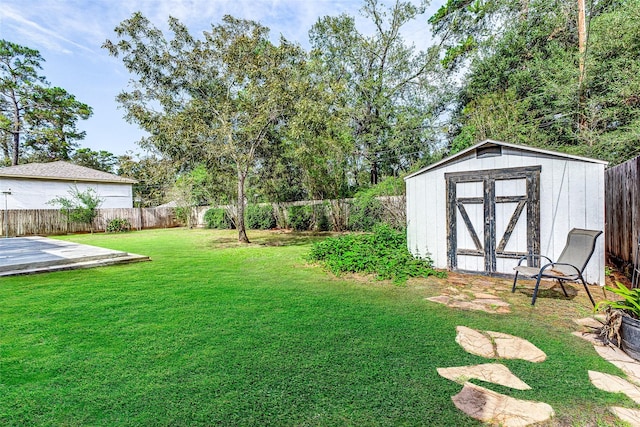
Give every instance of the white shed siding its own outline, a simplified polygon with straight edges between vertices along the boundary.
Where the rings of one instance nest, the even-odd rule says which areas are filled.
[[[97,196],[103,200],[101,208],[132,208],[132,184],[77,182],[26,179],[0,178],[0,191],[10,191],[11,195],[7,195],[7,209],[54,209],[59,206],[46,203],[58,197],[70,197],[69,190],[76,186],[81,193],[92,187],[96,192]],[[5,200],[0,200],[3,204]]]
[[[590,162],[565,156],[520,149],[508,145],[502,147],[502,156],[476,158],[475,150],[430,169],[407,178],[407,228],[409,249],[416,255],[429,254],[438,268],[447,268],[447,255],[446,186],[445,173],[509,168],[540,165],[540,252],[554,259],[558,257],[565,245],[568,231],[572,228],[582,228],[604,230],[604,164],[596,161]],[[604,238],[599,236],[595,252],[585,272],[586,281],[604,284]],[[458,269],[484,271],[484,264],[481,257],[458,255]],[[526,242],[527,228],[523,221],[526,217],[526,211],[517,223],[507,248]],[[496,181],[496,195],[509,191],[522,191],[523,183]],[[512,274],[517,260],[497,258],[496,268],[498,272]],[[500,240],[507,223],[498,223],[495,237]],[[514,211],[515,204],[508,203],[495,208]],[[466,185],[457,188],[474,193],[472,187]],[[481,207],[474,215],[483,215]],[[476,230],[482,242],[481,230]],[[468,213],[472,216],[473,207]]]

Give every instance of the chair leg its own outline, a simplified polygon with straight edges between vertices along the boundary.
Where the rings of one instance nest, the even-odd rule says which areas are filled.
[[[531,305],[534,306],[536,301],[539,287],[541,279],[541,275],[539,275],[538,274],[536,283],[533,294],[532,301]]]
[[[591,302],[594,307],[596,305],[594,300],[583,277],[581,274],[580,278],[584,287],[585,291],[586,291]]]
[[[561,287],[564,293],[565,297],[569,297],[569,296],[563,284],[563,281],[559,279],[557,279],[557,280]]]
[[[512,289],[512,293],[515,293],[516,288],[516,284],[519,272],[517,271],[516,271],[513,284]]]

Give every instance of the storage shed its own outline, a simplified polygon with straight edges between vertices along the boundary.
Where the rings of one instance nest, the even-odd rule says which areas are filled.
[[[486,140],[406,177],[407,209],[407,237],[409,250],[416,256],[430,256],[437,268],[493,275],[514,275],[513,269],[520,257],[533,253],[542,254],[557,259],[565,245],[568,232],[573,228],[604,230],[604,169],[607,162],[545,150],[490,140]],[[604,284],[605,239],[599,237],[595,251],[585,271],[585,279],[590,283]]]
[[[132,186],[136,181],[128,178],[62,161],[46,163],[31,163],[8,167],[0,168],[0,190],[5,197],[2,203],[6,202],[8,210],[17,209],[53,209],[57,207],[47,203],[56,197],[69,197],[69,190],[75,186],[81,193],[91,187],[103,201],[101,208],[129,208],[133,207]]]

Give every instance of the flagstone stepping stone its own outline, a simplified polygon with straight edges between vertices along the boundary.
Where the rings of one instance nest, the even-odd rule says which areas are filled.
[[[496,295],[482,292],[474,292],[474,295],[476,299],[495,299],[497,298]]]
[[[640,410],[636,409],[632,409],[619,407],[610,407],[609,410],[615,415],[622,420],[627,422],[633,426],[640,426]]]
[[[462,326],[457,326],[456,331],[457,331],[456,342],[469,353],[487,358],[496,358],[496,353],[492,341],[486,336],[480,332],[470,328]]]
[[[599,335],[594,333],[578,332],[572,332],[572,335],[576,336],[585,340],[589,342],[595,346],[603,346],[607,345]]]
[[[588,318],[577,319],[573,319],[574,323],[578,324],[578,325],[587,327],[588,328],[595,328],[599,329],[603,326],[602,322],[593,317],[586,317]]]
[[[639,363],[630,357],[619,348],[609,345],[607,346],[594,346],[597,353],[606,360],[622,370],[627,375],[629,380],[638,385],[640,385],[640,363]]]
[[[460,393],[452,397],[455,406],[468,415],[480,421],[506,427],[518,427],[546,421],[555,415],[551,406],[545,403],[521,400],[510,397],[467,382]]]
[[[494,364],[483,364],[471,366],[467,366],[443,368],[436,368],[439,375],[452,381],[463,383],[472,378],[520,390],[528,390],[532,388],[517,377],[505,366],[501,364]]]
[[[520,359],[529,361],[535,363],[539,363],[546,360],[546,354],[541,350],[527,340],[507,334],[497,332],[487,331],[485,332],[493,339],[496,349],[498,357],[508,359]]]
[[[590,382],[596,387],[601,390],[614,393],[623,393],[635,402],[640,404],[640,388],[637,386],[615,375],[608,374],[595,371],[588,371]]]
[[[451,298],[449,296],[443,295],[441,295],[439,296],[427,298],[427,300],[438,303],[446,305],[450,302]]]
[[[457,326],[457,331],[456,342],[464,348],[469,353],[488,358],[520,359],[529,361],[535,363],[543,362],[546,358],[546,354],[528,341],[512,335],[490,331],[481,332],[464,326]]]
[[[482,311],[493,314],[501,314],[510,313],[510,305],[504,301],[492,295],[491,298],[477,298],[470,300],[468,295],[461,293],[457,293],[453,295],[443,295],[427,298],[427,300],[445,305],[452,308],[457,308],[465,310],[471,310]]]

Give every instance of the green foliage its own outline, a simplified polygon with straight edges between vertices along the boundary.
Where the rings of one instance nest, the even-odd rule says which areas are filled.
[[[310,252],[309,259],[313,261],[321,261],[335,274],[346,272],[376,274],[379,279],[391,279],[395,282],[403,282],[409,277],[426,277],[432,274],[442,278],[446,273],[434,270],[430,259],[417,259],[408,251],[405,232],[396,230],[386,225],[377,226],[373,234],[347,234],[342,236],[329,238],[323,241],[315,243]]]
[[[382,196],[397,196],[405,194],[406,188],[403,178],[399,177],[388,176],[383,179],[377,184],[366,191],[377,197]]]
[[[233,229],[234,227],[233,222],[229,216],[226,209],[220,208],[212,208],[207,210],[204,216],[204,220],[206,228],[213,229]]]
[[[76,126],[78,119],[88,119],[92,113],[91,107],[76,100],[74,95],[59,87],[50,87],[44,76],[38,74],[44,60],[38,51],[4,40],[0,40],[0,131],[3,135],[0,140],[5,163],[16,165],[25,159],[42,161],[61,160],[68,160],[72,149],[76,146],[75,140],[83,139],[86,133],[78,130]]]
[[[343,97],[338,105],[346,107],[350,113],[348,122],[352,128],[350,141],[353,151],[358,152],[358,159],[347,163],[353,175],[365,177],[372,184],[376,184],[383,176],[407,169],[423,155],[433,149],[433,142],[431,122],[435,116],[432,104],[428,101],[438,89],[431,86],[429,77],[440,65],[436,50],[417,51],[413,45],[405,43],[401,35],[414,22],[419,21],[425,10],[424,4],[418,5],[409,1],[395,1],[388,7],[378,0],[364,0],[360,13],[375,30],[365,33],[357,29],[355,17],[344,15],[323,17],[316,22],[309,33],[314,55],[323,63],[325,72],[345,87],[339,92]]]
[[[372,231],[374,227],[383,221],[383,209],[382,205],[375,195],[375,187],[370,189],[357,193],[350,208],[348,226],[351,231]]]
[[[640,130],[640,69],[637,59],[640,54],[640,40],[637,36],[637,23],[640,18],[640,1],[599,2],[588,7],[589,32],[587,55],[580,55],[576,25],[577,3],[543,0],[532,2],[510,2],[494,0],[483,1],[480,8],[467,1],[450,0],[430,19],[435,31],[442,36],[442,45],[454,67],[464,63],[468,70],[455,100],[456,110],[451,116],[450,153],[455,153],[482,139],[493,139],[562,151],[572,154],[603,159],[616,164],[640,154],[636,138]],[[476,47],[468,43],[472,37],[479,42]],[[584,61],[583,74],[578,66]],[[496,21],[506,25],[495,26]]]
[[[250,229],[268,230],[276,227],[276,219],[273,212],[273,207],[270,205],[248,205],[245,213],[246,217],[246,226]]]
[[[324,205],[316,205],[315,208],[316,226],[318,231],[331,231],[331,224],[328,217],[327,212],[327,207]]]
[[[292,114],[293,106],[304,94],[297,91],[294,83],[306,56],[299,46],[282,39],[278,45],[271,42],[268,28],[254,21],[238,19],[226,14],[221,23],[212,25],[201,40],[190,35],[188,28],[175,18],[169,18],[168,27],[172,37],[168,37],[138,11],[116,27],[117,41],[107,40],[103,46],[113,56],[122,59],[124,65],[131,74],[134,89],[120,94],[118,100],[126,110],[127,119],[138,124],[150,134],[144,141],[148,146],[173,159],[186,169],[192,168],[196,162],[214,166],[217,172],[237,181],[236,201],[238,240],[248,244],[244,220],[245,191],[252,175],[260,170],[257,165],[273,152],[267,148],[277,137],[288,117]]]
[[[80,191],[77,186],[73,186],[68,191],[69,197],[65,197],[59,196],[46,203],[59,206],[62,210],[66,211],[69,221],[77,223],[82,223],[90,225],[97,216],[99,207],[103,201],[97,194],[96,189],[89,187],[84,191]]]
[[[88,148],[78,148],[71,156],[71,161],[78,165],[110,173],[114,173],[114,169],[118,162],[118,159],[111,153],[105,150],[95,151]]]
[[[175,171],[171,161],[159,157],[151,156],[135,156],[129,153],[118,158],[118,175],[128,177],[138,181],[133,187],[134,194],[139,201],[139,206],[144,207],[154,207],[162,204],[168,201],[167,192],[170,187],[174,184],[175,179]]]
[[[288,219],[289,225],[293,230],[298,231],[306,231],[311,229],[313,222],[313,206],[290,206],[287,211],[288,215]]]
[[[606,308],[618,309],[624,311],[627,315],[640,320],[640,288],[629,289],[620,282],[616,282],[616,287],[605,286],[604,289],[613,293],[623,299],[618,301],[606,300],[599,301],[595,306],[594,311],[604,310]]]
[[[131,230],[131,226],[130,222],[126,219],[120,218],[114,218],[108,222],[106,228],[106,232],[112,233],[127,232]]]
[[[173,209],[177,221],[183,226],[190,226],[191,207],[185,206],[178,206]]]

